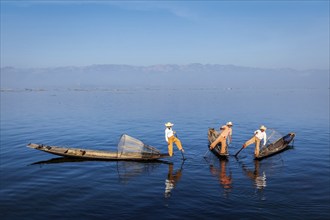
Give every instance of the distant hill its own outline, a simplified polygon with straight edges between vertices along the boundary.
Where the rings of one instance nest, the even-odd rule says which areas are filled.
[[[1,89],[36,88],[64,87],[67,88],[96,87],[155,87],[174,88],[179,86],[190,88],[220,87],[227,88],[329,88],[329,70],[309,70],[279,69],[273,69],[246,67],[231,65],[192,64],[186,65],[158,65],[146,66],[114,65],[110,64],[108,65],[95,65],[76,67],[75,66],[50,68],[23,68],[5,67],[1,68]]]

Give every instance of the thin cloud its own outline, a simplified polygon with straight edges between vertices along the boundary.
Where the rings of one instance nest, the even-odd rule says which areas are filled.
[[[105,5],[119,8],[123,10],[136,11],[144,11],[148,12],[157,11],[164,11],[173,15],[180,18],[192,20],[197,20],[198,16],[196,11],[193,11],[191,7],[188,7],[187,3],[177,2],[166,2],[159,1],[161,2],[149,1],[106,1],[98,0],[100,1],[83,0],[75,1],[55,0],[43,1],[37,0],[29,1],[19,0],[7,1],[3,1],[3,3],[15,5],[19,7],[27,7],[37,5],[87,5],[85,4],[94,5]]]
[[[183,2],[149,1],[106,1],[98,0],[94,1],[88,0],[81,0],[77,1],[71,0],[65,1],[67,0],[46,0],[48,1],[34,0],[2,0],[2,3],[14,5],[18,7],[31,7],[37,5],[87,5],[85,4],[92,5],[104,5],[108,6],[117,7],[123,10],[136,11],[147,11],[145,12],[159,11],[166,12],[175,16],[176,17],[185,19],[190,20],[197,20],[199,17],[197,11],[190,7],[187,2]]]
[[[193,11],[192,8],[188,7],[185,5],[179,3],[173,2],[166,2],[159,1],[161,2],[147,1],[118,1],[112,2],[106,2],[105,3],[118,7],[125,10],[140,11],[165,11],[177,17],[187,19],[194,20],[198,18],[196,11]]]

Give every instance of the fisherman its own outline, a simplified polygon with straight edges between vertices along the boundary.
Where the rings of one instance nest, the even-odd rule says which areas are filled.
[[[178,149],[183,153],[184,152],[184,148],[183,150],[181,142],[175,135],[176,132],[172,130],[173,124],[170,122],[168,122],[164,125],[166,126],[165,133],[165,139],[168,144],[168,153],[171,158],[173,155],[173,143],[175,143]]]
[[[232,141],[232,129],[233,123],[231,122],[227,122],[226,125],[225,125],[220,128],[220,132],[221,132],[219,136],[217,137],[215,141],[214,141],[210,144],[210,148],[211,150],[219,143],[221,143],[221,147],[220,154],[225,154],[226,152],[227,143],[226,142],[227,138],[229,139],[228,141],[229,145]]]
[[[263,125],[260,128],[254,132],[254,136],[243,144],[243,148],[245,148],[250,145],[254,143],[255,143],[255,149],[254,156],[257,157],[259,156],[259,148],[261,140],[263,140],[263,146],[265,146],[267,141],[267,137],[266,132],[265,132],[267,128]]]

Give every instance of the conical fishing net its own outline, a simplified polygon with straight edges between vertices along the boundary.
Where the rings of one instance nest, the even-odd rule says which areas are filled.
[[[143,157],[147,158],[152,156],[153,155],[159,155],[160,153],[161,152],[157,149],[151,146],[145,144],[141,141],[126,134],[123,134],[120,139],[118,145],[118,157],[122,156],[123,155],[134,155]]]
[[[285,136],[284,136],[278,132],[273,129],[267,129],[267,142],[266,146],[262,147],[260,150],[259,157],[263,157],[277,152],[280,150],[282,150],[291,142],[294,137],[291,133]]]
[[[267,138],[267,145],[273,143],[277,141],[281,138],[283,137],[283,135],[274,129],[268,129],[266,130]]]

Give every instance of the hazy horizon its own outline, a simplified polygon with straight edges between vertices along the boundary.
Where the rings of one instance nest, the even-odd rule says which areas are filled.
[[[59,67],[53,68],[12,68],[10,67],[1,69],[1,89],[16,88],[31,88],[68,87],[73,88],[92,87],[96,88],[109,87],[134,87],[139,86],[151,88],[151,87],[186,88],[262,88],[329,88],[329,70],[309,70],[279,69],[256,68],[228,65],[213,65],[191,64],[189,65],[163,65],[143,66],[121,65],[100,65]]]
[[[207,66],[216,66],[231,67],[246,68],[257,69],[278,70],[282,70],[286,69],[291,70],[298,71],[321,70],[330,70],[330,66],[327,68],[310,68],[302,69],[287,67],[268,67],[252,66],[248,66],[233,64],[210,63],[204,63],[197,62],[193,63],[180,64],[174,63],[158,63],[146,65],[136,65],[124,63],[94,63],[82,65],[68,65],[46,66],[31,66],[27,67],[19,66],[8,66],[10,65],[4,66],[0,65],[0,69],[12,68],[17,69],[45,69],[66,68],[83,68],[97,66],[126,66],[144,68],[158,67],[175,66],[190,66],[194,65]]]

